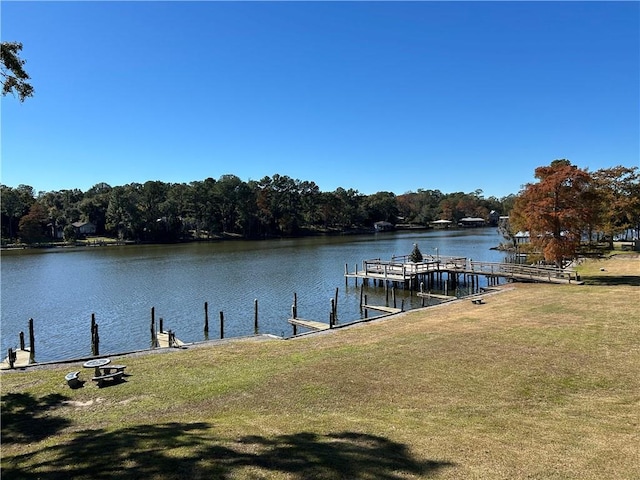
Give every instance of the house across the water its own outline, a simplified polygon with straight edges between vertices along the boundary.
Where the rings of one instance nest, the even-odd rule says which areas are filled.
[[[461,227],[469,228],[472,227],[481,227],[485,226],[486,223],[484,219],[479,217],[465,217],[460,220],[458,224]]]
[[[448,229],[452,223],[452,221],[448,220],[441,219],[441,220],[434,221],[430,223],[433,228],[442,229]]]
[[[376,232],[380,232],[391,231],[395,229],[395,227],[392,223],[385,221],[379,221],[374,223],[374,228]]]
[[[75,228],[77,235],[91,235],[96,233],[96,225],[91,222],[75,222],[71,224]]]

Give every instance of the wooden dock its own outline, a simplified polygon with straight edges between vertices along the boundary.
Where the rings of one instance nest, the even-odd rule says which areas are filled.
[[[27,348],[23,350],[19,348],[15,350],[16,359],[14,363],[14,368],[19,368],[24,367],[32,363],[31,358],[31,351]],[[0,364],[0,370],[6,370],[10,369],[10,365],[7,356]]]
[[[439,278],[441,284],[443,275],[457,283],[459,278],[469,279],[474,283],[477,276],[485,276],[493,282],[500,278],[514,281],[563,284],[582,284],[578,276],[574,271],[550,266],[528,265],[505,263],[479,262],[469,260],[462,257],[428,256],[421,262],[410,262],[407,255],[400,257],[393,257],[391,261],[384,261],[380,259],[363,260],[361,270],[357,265],[354,271],[350,272],[345,264],[345,278],[359,279],[366,283],[370,280],[381,285],[391,282],[405,285],[410,288],[417,287],[419,280],[433,281]]]
[[[291,318],[287,320],[291,324],[295,326],[300,326],[306,328],[310,330],[319,331],[330,329],[330,324],[311,320],[307,320],[298,318]]]
[[[157,335],[158,347],[162,348],[177,347],[181,347],[185,345],[182,341],[176,338],[174,333],[171,344],[170,345],[169,332],[159,332],[155,335]]]
[[[417,295],[419,297],[430,299],[432,298],[444,301],[450,301],[455,300],[458,298],[456,296],[444,295],[440,294],[436,294],[428,292],[418,292]]]
[[[393,314],[402,312],[402,309],[398,308],[384,306],[374,305],[362,305],[362,308],[365,309],[374,310],[390,314]]]

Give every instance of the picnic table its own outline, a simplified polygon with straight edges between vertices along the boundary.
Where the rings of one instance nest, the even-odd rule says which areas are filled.
[[[111,360],[107,358],[102,358],[100,359],[93,359],[86,362],[83,365],[84,368],[94,368],[95,370],[95,376],[99,376],[100,374],[100,368],[103,367],[111,362]]]
[[[98,387],[102,387],[105,380],[110,380],[117,381],[121,380],[124,373],[125,365],[110,365],[111,360],[107,358],[95,359],[88,361],[83,364],[83,367],[88,368],[94,368],[94,374],[93,381],[97,382]]]

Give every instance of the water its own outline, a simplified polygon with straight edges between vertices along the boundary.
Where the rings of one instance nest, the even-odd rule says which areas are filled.
[[[209,306],[209,339],[220,338],[219,311],[224,312],[224,338],[254,334],[254,298],[259,302],[259,332],[287,336],[293,333],[288,321],[295,291],[298,299],[298,317],[328,322],[331,299],[338,287],[338,323],[347,323],[362,318],[359,306],[360,290],[351,279],[346,287],[344,277],[345,263],[352,272],[364,259],[379,258],[390,261],[392,255],[408,254],[416,242],[424,255],[460,256],[482,261],[503,262],[505,254],[489,249],[498,245],[502,239],[494,229],[402,232],[360,236],[322,237],[261,241],[236,241],[171,245],[11,251],[1,253],[1,341],[3,357],[7,349],[18,345],[19,332],[24,331],[28,341],[28,319],[34,318],[36,360],[41,362],[89,356],[91,352],[90,321],[93,312],[99,327],[101,354],[107,354],[149,348],[151,308],[155,307],[156,323],[162,316],[165,330],[172,329],[183,342],[204,341],[204,302]],[[408,291],[397,290],[398,303],[404,298],[406,309],[420,307],[420,300]],[[385,304],[385,289],[369,287],[366,292],[371,304]]]

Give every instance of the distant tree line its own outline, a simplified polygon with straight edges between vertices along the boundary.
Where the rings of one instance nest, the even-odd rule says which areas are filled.
[[[455,222],[467,216],[487,218],[491,210],[506,215],[515,200],[515,194],[499,199],[494,197],[484,198],[481,189],[471,193],[443,193],[438,190],[420,190],[399,195],[389,192],[380,192],[370,195],[361,194],[357,190],[340,188],[330,192],[322,192],[314,182],[299,180],[277,174],[257,181],[243,181],[235,175],[224,175],[217,180],[211,178],[186,184],[150,181],[113,187],[105,183],[97,184],[84,193],[78,189],[35,193],[32,187],[23,184],[15,188],[1,185],[1,233],[4,244],[18,241],[29,244],[58,240],[60,236],[67,241],[75,241],[77,234],[76,222],[91,222],[99,235],[140,242],[172,242],[211,238],[225,234],[250,239],[301,235],[317,232],[341,232],[370,228],[379,221],[425,225],[434,220],[445,219]]]

